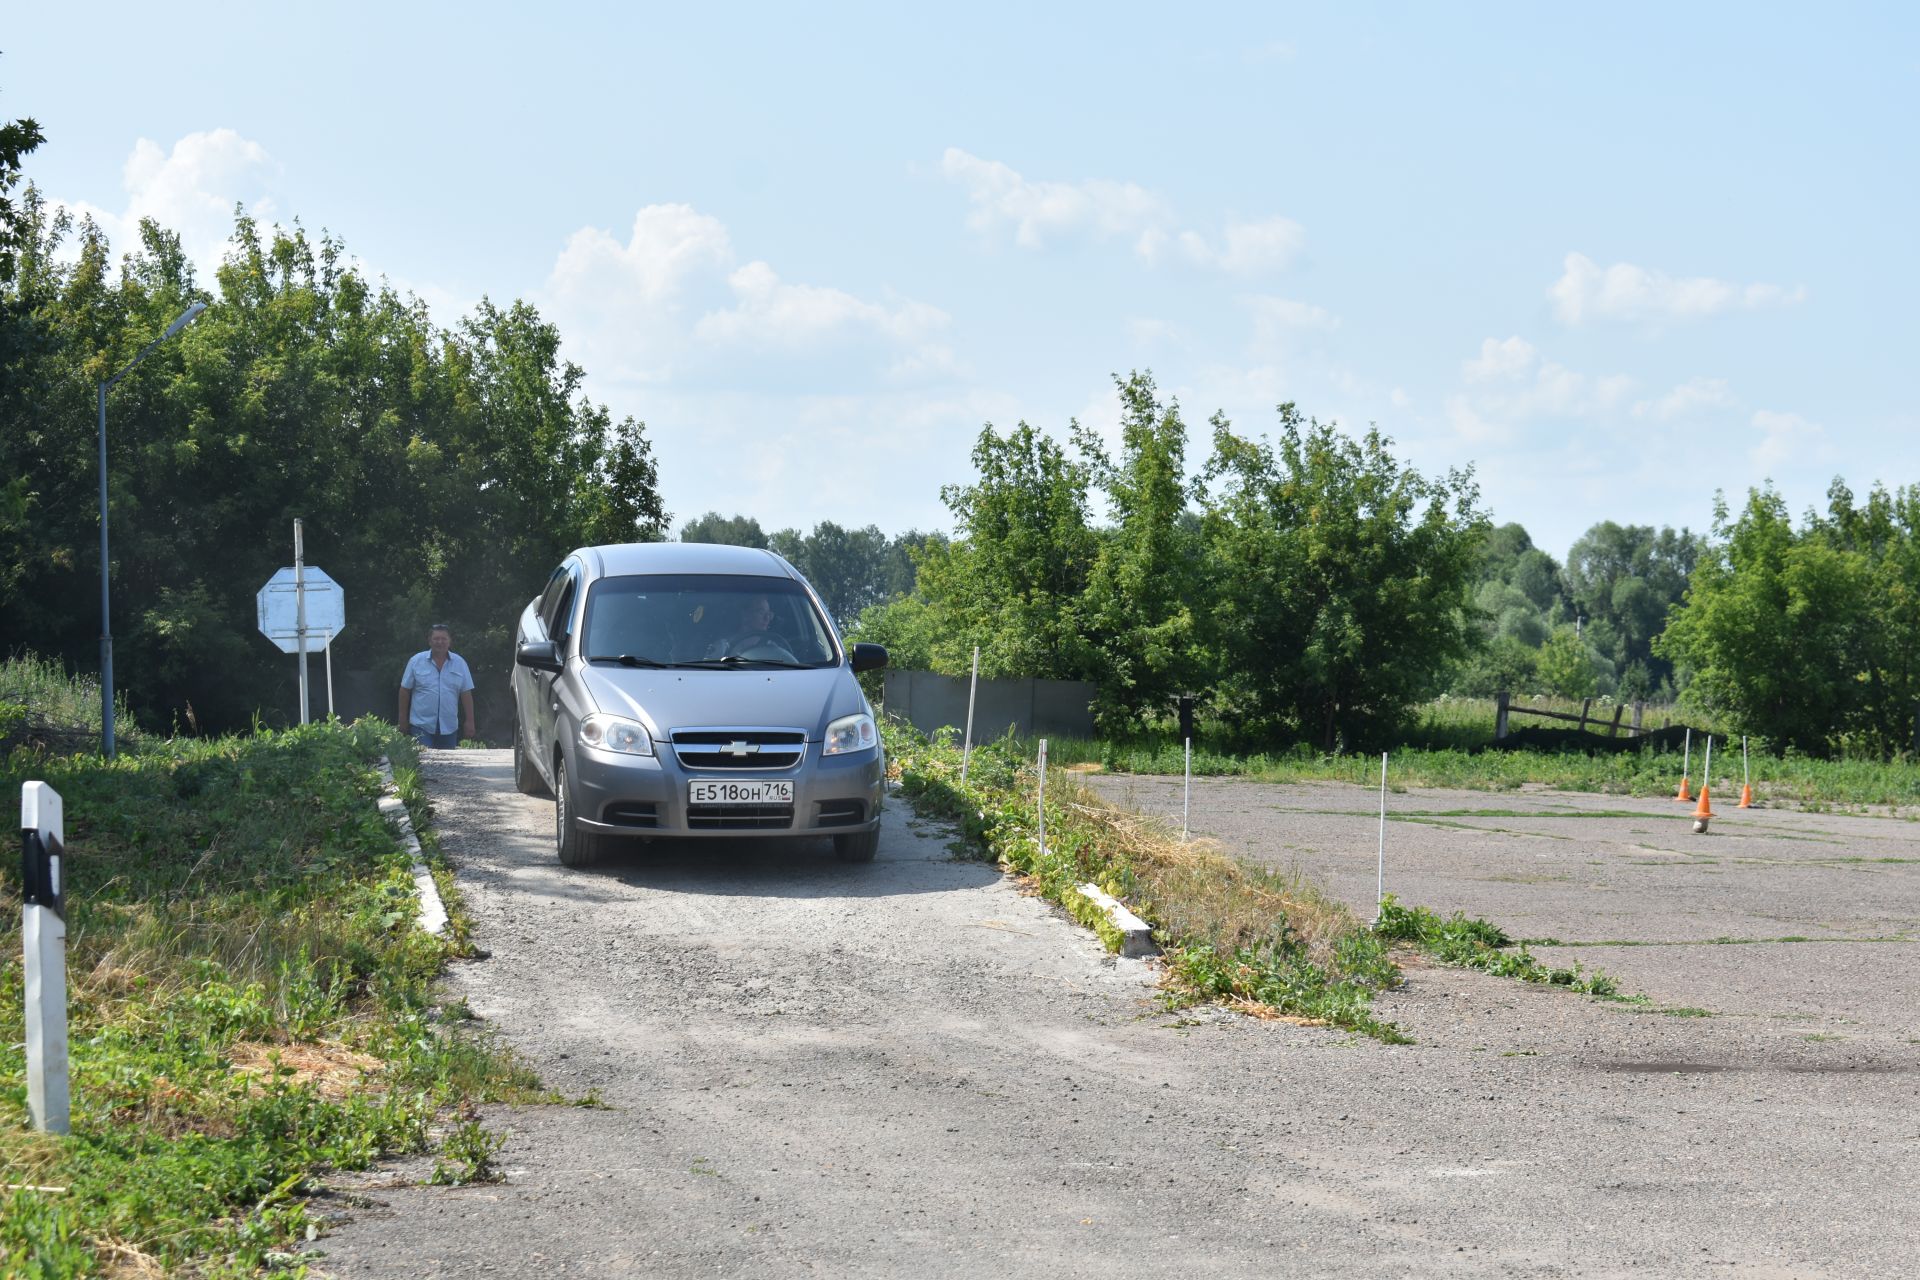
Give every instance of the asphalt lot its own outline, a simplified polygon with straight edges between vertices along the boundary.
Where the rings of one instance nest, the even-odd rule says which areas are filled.
[[[1659,980],[1658,1001],[1714,1008],[1714,1017],[1681,1016],[1426,966],[1379,1004],[1419,1042],[1394,1048],[1334,1031],[1161,1006],[1151,964],[1107,958],[1088,935],[987,867],[949,856],[946,833],[894,802],[877,863],[848,868],[824,846],[658,845],[584,875],[559,868],[550,851],[551,805],[511,792],[506,752],[428,753],[427,787],[488,959],[457,966],[449,985],[564,1094],[596,1090],[610,1108],[492,1108],[486,1119],[507,1134],[505,1183],[456,1189],[404,1185],[418,1166],[359,1184],[318,1268],[332,1276],[1037,1275],[1853,1276],[1904,1271],[1920,1234],[1920,1029],[1902,1023],[1914,944],[1857,942],[1563,949],[1621,974]],[[1669,851],[1659,880],[1654,856],[1592,842],[1610,823],[1664,830],[1665,810],[1638,818],[1484,818],[1524,834],[1404,821],[1390,832],[1390,882],[1408,901],[1476,910],[1518,931],[1576,940],[1620,938],[1647,900],[1646,937],[1681,942],[1694,926],[1730,936],[1782,911],[1767,936],[1809,931],[1790,906],[1743,889],[1746,864]],[[1373,862],[1364,791],[1221,789],[1201,825],[1280,865],[1322,866],[1335,893],[1371,905]],[[1836,938],[1914,927],[1914,877],[1906,863],[1815,865],[1778,874]],[[1858,956],[1845,1004],[1754,972],[1792,973],[1775,956]],[[1798,827],[1767,839],[1830,850]],[[1760,851],[1716,830],[1712,848]],[[1409,808],[1468,807],[1422,795]]]

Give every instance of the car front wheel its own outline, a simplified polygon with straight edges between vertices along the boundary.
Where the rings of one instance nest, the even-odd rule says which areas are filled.
[[[834,837],[834,846],[836,857],[843,862],[856,863],[872,862],[877,853],[880,832],[876,829],[866,832],[845,834]]]
[[[575,823],[576,811],[575,800],[563,757],[555,761],[555,780],[556,848],[559,860],[563,865],[573,868],[593,866],[604,854],[606,841],[596,833],[580,830]]]
[[[549,794],[548,787],[539,774],[526,748],[523,728],[516,713],[512,751],[513,776],[516,789],[521,793],[532,796],[545,796]]]

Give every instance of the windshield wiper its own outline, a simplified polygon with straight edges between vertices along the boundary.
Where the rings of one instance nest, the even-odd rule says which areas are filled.
[[[730,654],[718,658],[686,661],[668,664],[677,667],[712,669],[721,669],[737,667],[757,667],[806,668],[809,664],[781,659],[753,658],[737,654]]]
[[[655,668],[666,668],[676,665],[648,658],[625,653],[616,655],[601,655],[591,656],[585,659],[589,662],[611,662],[630,667]]]

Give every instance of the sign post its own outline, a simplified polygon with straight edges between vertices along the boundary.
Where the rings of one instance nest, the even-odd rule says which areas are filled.
[[[65,1134],[70,1130],[63,868],[63,806],[60,794],[43,781],[24,782],[21,801],[25,1010],[28,1109],[31,1126],[38,1131]]]
[[[329,716],[332,712],[331,643],[345,627],[344,592],[321,568],[304,563],[303,521],[295,520],[295,565],[277,571],[257,593],[258,628],[285,653],[299,655],[301,724],[311,720],[306,655],[315,651],[323,652],[327,665]]]

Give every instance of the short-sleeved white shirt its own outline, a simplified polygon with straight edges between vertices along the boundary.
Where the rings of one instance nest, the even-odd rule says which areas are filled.
[[[416,653],[403,672],[401,687],[412,691],[410,710],[411,728],[422,729],[439,734],[456,733],[460,726],[460,695],[473,689],[475,685],[467,665],[459,655],[449,651],[444,668],[433,663],[431,649]]]

